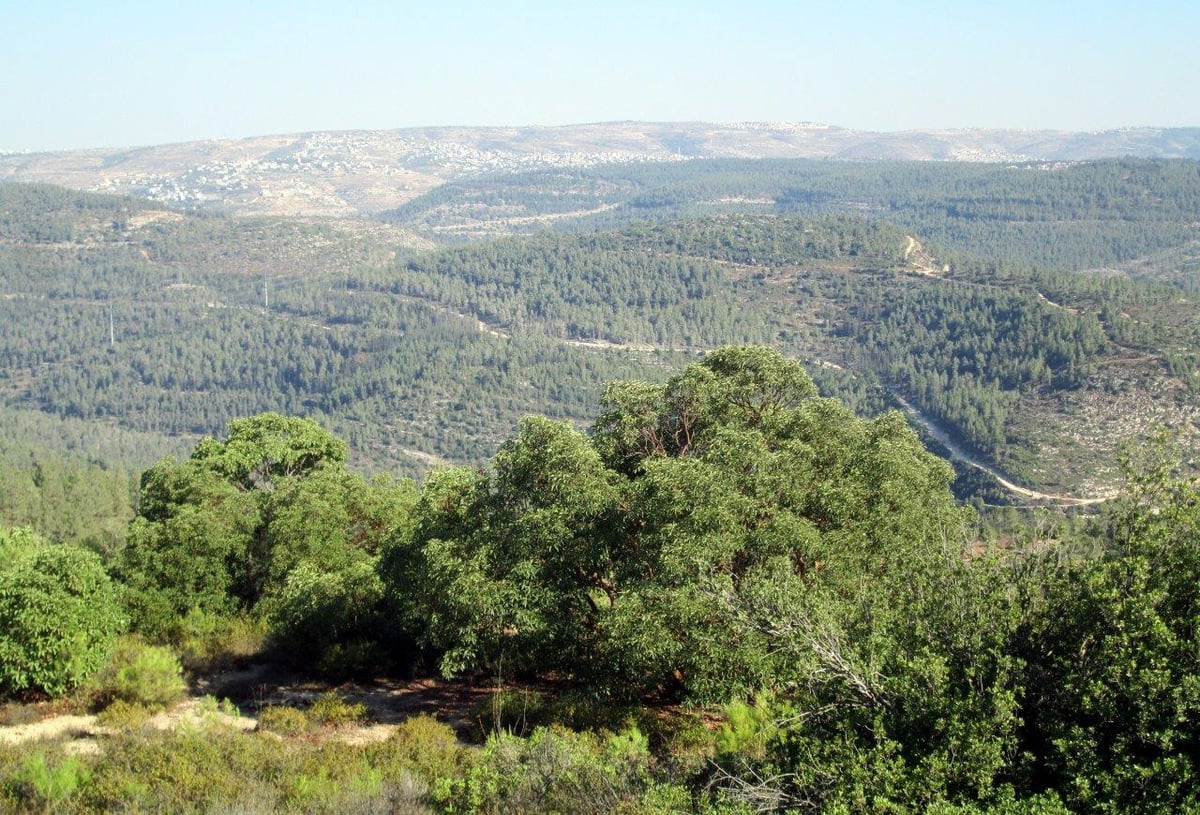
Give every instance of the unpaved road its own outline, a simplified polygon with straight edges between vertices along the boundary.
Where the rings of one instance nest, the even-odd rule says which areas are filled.
[[[1081,506],[1101,503],[1112,498],[1112,495],[1092,497],[1079,497],[1045,493],[1027,488],[1014,483],[993,467],[979,460],[959,446],[945,431],[935,424],[909,402],[893,392],[892,395],[907,414],[923,426],[932,437],[948,450],[952,458],[986,473],[1011,493],[1033,500],[1047,501],[1066,506]]]

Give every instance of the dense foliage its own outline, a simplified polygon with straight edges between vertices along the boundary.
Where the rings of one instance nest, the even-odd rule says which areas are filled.
[[[81,684],[102,665],[116,637],[125,624],[116,591],[97,554],[69,545],[50,546],[29,530],[0,530],[0,688],[7,694],[44,693],[57,696]]]
[[[350,648],[364,639],[381,638],[379,611],[383,590],[371,590],[379,542],[406,529],[413,491],[409,482],[367,481],[344,470],[347,445],[309,420],[265,414],[231,423],[226,440],[203,439],[186,462],[164,459],[143,474],[138,517],[133,523],[119,564],[135,629],[154,638],[180,643],[197,617],[226,617],[256,609],[276,622],[277,645],[289,658],[318,666],[336,650]]]
[[[1158,417],[1189,426],[1200,394],[1200,334],[1195,315],[1200,168],[1194,160],[995,165],[734,160],[558,170],[447,183],[389,216],[451,245],[417,255],[380,224],[222,218],[38,185],[0,185],[0,694],[103,709],[101,753],[76,756],[54,746],[0,750],[0,811],[212,811],[1173,813],[1200,809],[1200,497],[1165,437],[1129,449],[1120,499],[1060,527],[1009,528],[994,551],[949,491],[954,476],[890,407],[912,407],[972,455],[1032,484],[1090,487],[1116,443]],[[304,676],[339,680],[437,672],[496,687],[471,749],[430,718],[410,718],[382,745],[323,745],[330,728],[362,718],[365,709],[328,692],[306,709],[265,707],[255,736],[222,730],[215,701],[202,727],[156,736],[135,725],[182,693],[182,666],[202,671],[240,648]],[[998,490],[978,469],[964,491],[993,500]],[[425,474],[422,483],[359,472]]]
[[[311,420],[264,414],[232,422],[224,438],[201,440],[185,462],[166,458],[147,471],[126,546],[114,563],[135,635],[178,648],[194,629],[261,619],[277,657],[307,671],[340,677],[432,668],[494,681],[552,679],[559,694],[492,701],[497,732],[473,752],[428,720],[412,719],[381,746],[306,748],[317,729],[361,717],[364,709],[327,694],[306,711],[267,708],[259,726],[287,744],[220,730],[115,737],[86,762],[41,751],[19,759],[0,750],[0,803],[97,811],[120,806],[202,810],[262,803],[311,812],[377,803],[450,812],[618,810],[638,812],[1179,812],[1200,806],[1195,760],[1200,722],[1200,665],[1194,645],[1200,565],[1200,500],[1165,439],[1136,448],[1125,463],[1129,490],[1078,540],[991,553],[973,541],[970,515],[951,498],[949,466],[928,453],[896,412],[865,420],[819,394],[804,368],[769,348],[721,347],[662,382],[611,382],[588,433],[556,420],[528,417],[485,468],[443,468],[420,485],[365,480],[346,471],[347,445]],[[128,638],[104,661],[124,618],[98,556],[18,530],[0,537],[4,691],[62,693],[105,665],[94,683],[113,722],[178,694],[179,663],[163,648]],[[719,729],[648,707],[681,702],[707,708]],[[251,790],[231,781],[248,773],[268,779]]]

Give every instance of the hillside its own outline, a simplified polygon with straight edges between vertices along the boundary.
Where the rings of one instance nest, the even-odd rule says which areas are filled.
[[[352,443],[358,464],[415,473],[440,460],[478,461],[490,454],[523,414],[539,411],[583,422],[591,413],[603,382],[625,375],[651,375],[663,358],[677,362],[681,357],[669,352],[638,355],[573,347],[535,334],[510,335],[482,329],[478,319],[436,302],[394,295],[378,282],[397,256],[411,256],[406,236],[380,224],[243,219],[185,214],[127,199],[78,194],[46,186],[0,186],[0,390],[15,418],[37,413],[53,419],[53,426],[20,417],[5,426],[36,427],[39,437],[108,449],[105,439],[84,440],[83,426],[135,432],[162,438],[125,463],[144,467],[162,451],[180,446],[169,437],[215,434],[233,418],[265,410],[320,416]]]
[[[0,388],[15,425],[82,447],[83,427],[101,436],[85,444],[112,450],[107,433],[141,433],[148,458],[201,435],[218,433],[232,418],[269,410],[317,417],[349,441],[358,467],[420,473],[436,462],[483,462],[525,414],[540,413],[584,425],[594,417],[604,382],[625,377],[660,381],[666,369],[727,343],[766,343],[806,362],[821,388],[868,415],[907,403],[964,453],[1022,487],[1081,499],[1108,494],[1119,444],[1161,422],[1193,433],[1200,379],[1194,289],[1175,285],[1189,276],[1197,183],[1194,163],[1100,164],[1081,175],[940,173],[921,186],[906,165],[882,170],[909,180],[886,218],[850,214],[834,200],[805,214],[735,214],[631,224],[615,230],[518,236],[419,253],[408,229],[355,220],[312,222],[189,214],[138,201],[27,185],[0,186]],[[990,259],[966,251],[998,230],[1016,227],[1026,240]],[[1100,259],[1115,270],[1104,274],[1047,270],[1029,261],[1053,251],[1085,270]],[[952,217],[918,206],[951,181],[961,189]],[[961,235],[958,248],[940,247],[902,221],[909,216],[946,236]],[[967,478],[963,491],[999,499],[1006,491]],[[1102,205],[1084,206],[1078,194],[1107,189]],[[996,215],[1003,202],[1019,218]],[[1150,195],[1158,204],[1132,207]]]
[[[1196,237],[1194,216],[1200,209],[1196,162],[1117,159],[1074,163],[840,162],[805,160],[720,160],[666,164],[618,165],[499,174],[450,182],[383,215],[384,219],[445,243],[543,231],[586,232],[648,221],[667,221],[724,214],[843,214],[888,221],[943,246],[973,256],[1013,264],[1071,271],[1109,265],[1187,243]]]
[[[608,164],[670,163],[714,159],[797,159],[1024,162],[1029,161],[1079,161],[1109,157],[1200,158],[1200,128],[1134,128],[1094,133],[1000,130],[936,130],[878,133],[810,123],[663,123],[617,122],[557,127],[491,128],[451,127],[398,130],[318,132],[152,146],[0,156],[0,180],[51,183],[79,190],[133,195],[177,206],[198,207],[245,215],[351,216],[394,209],[450,180],[542,169],[576,169]]]

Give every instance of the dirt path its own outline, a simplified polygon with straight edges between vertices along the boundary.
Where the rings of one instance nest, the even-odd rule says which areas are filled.
[[[97,724],[97,717],[93,715],[61,715],[47,718],[40,721],[19,725],[0,727],[0,743],[15,744],[68,737],[76,738],[83,735],[90,735],[95,731]]]
[[[602,205],[594,209],[524,216],[514,216],[490,219],[473,223],[448,225],[434,227],[433,231],[440,233],[453,233],[478,230],[487,227],[522,225],[540,223],[549,223],[557,220],[586,217],[606,212],[614,209],[622,204],[616,203]]]
[[[349,703],[362,703],[368,708],[365,722],[327,729],[319,737],[354,745],[386,740],[406,718],[428,714],[451,726],[466,741],[490,727],[489,701],[497,689],[495,682],[427,678],[408,680],[380,680],[368,683],[348,683],[337,686],[277,674],[262,664],[209,677],[197,684],[189,698],[147,719],[141,727],[165,732],[184,726],[201,727],[212,723],[245,731],[256,730],[258,712],[269,706],[307,707],[332,689]],[[65,750],[76,753],[95,753],[102,749],[100,738],[115,731],[104,726],[96,715],[52,715],[38,721],[0,728],[0,744],[22,744],[49,741],[62,742]],[[241,715],[215,709],[203,696],[208,694],[222,698],[230,695]],[[560,689],[550,684],[522,684],[519,688],[553,694]],[[506,683],[506,690],[515,690],[513,685]]]
[[[948,450],[952,458],[984,472],[997,481],[1003,488],[1016,495],[1035,500],[1052,502],[1064,506],[1081,506],[1098,504],[1110,499],[1112,495],[1092,497],[1080,497],[1046,493],[1023,487],[1006,478],[1000,471],[978,459],[958,445],[945,431],[934,423],[909,402],[893,392],[892,395],[907,414],[920,424],[936,441]]]
[[[935,259],[926,251],[922,244],[912,236],[905,234],[905,246],[903,252],[904,261],[910,264],[910,270],[919,274],[940,279],[939,269],[937,268]]]

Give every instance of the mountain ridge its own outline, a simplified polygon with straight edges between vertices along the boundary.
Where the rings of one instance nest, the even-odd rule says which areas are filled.
[[[77,190],[130,195],[170,204],[248,215],[343,217],[376,214],[399,206],[448,181],[491,174],[560,167],[575,168],[609,164],[736,158],[812,158],[852,161],[898,160],[998,162],[1083,161],[1109,157],[1200,158],[1200,128],[1135,127],[1093,132],[972,128],[876,132],[808,122],[637,122],[628,121],[555,126],[485,127],[452,126],[373,130],[318,131],[122,148],[105,148],[35,153],[0,154],[0,180],[53,183]]]

